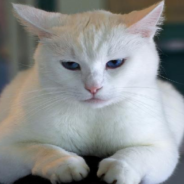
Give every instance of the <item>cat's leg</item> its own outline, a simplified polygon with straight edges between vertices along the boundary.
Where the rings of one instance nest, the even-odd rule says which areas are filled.
[[[97,173],[98,177],[102,177],[104,181],[108,183],[125,184],[141,184],[139,183],[148,184],[157,184],[161,183],[167,179],[172,173],[175,168],[178,161],[178,152],[175,147],[168,144],[157,146],[138,146],[126,148],[119,151],[112,156],[101,161],[98,172]]]
[[[86,164],[83,158],[73,153],[64,150],[56,146],[45,144],[23,143],[9,146],[1,146],[0,153],[0,183],[12,183],[16,180],[22,177],[31,173],[48,179],[53,183],[60,182],[70,182],[73,180],[77,181],[82,179],[87,176],[88,172],[89,172],[89,168]]]

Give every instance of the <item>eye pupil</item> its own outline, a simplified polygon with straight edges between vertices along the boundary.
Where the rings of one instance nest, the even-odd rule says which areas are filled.
[[[124,59],[119,59],[115,60],[112,60],[108,62],[107,61],[106,67],[112,69],[118,68],[119,67],[124,63]]]
[[[117,60],[113,60],[112,62],[113,64],[117,64]]]
[[[80,65],[78,63],[74,62],[61,62],[64,68],[71,70],[80,70]]]

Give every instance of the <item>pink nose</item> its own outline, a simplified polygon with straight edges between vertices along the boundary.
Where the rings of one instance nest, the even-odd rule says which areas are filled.
[[[95,94],[103,87],[85,87],[87,91],[88,90],[91,94]]]

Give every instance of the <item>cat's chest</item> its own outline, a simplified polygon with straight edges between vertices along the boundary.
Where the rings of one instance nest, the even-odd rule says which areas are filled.
[[[126,117],[125,119],[111,118],[107,118],[103,116],[97,116],[95,117],[87,118],[77,117],[69,119],[61,124],[58,132],[57,141],[61,147],[69,151],[71,151],[79,154],[88,155],[104,156],[115,152],[121,148],[126,145],[126,141],[125,137],[124,122],[122,121],[126,121]]]
[[[117,110],[111,110],[107,112],[102,112],[98,111],[95,113],[91,112],[83,111],[79,113],[71,113],[54,114],[44,119],[44,125],[42,122],[41,133],[38,129],[34,129],[35,133],[34,135],[37,135],[36,141],[43,141],[41,142],[57,145],[66,150],[82,155],[106,156],[112,154],[126,146],[131,146],[132,142],[137,140],[134,130],[138,133],[138,128],[132,129],[131,120],[132,116],[128,115],[122,109],[120,113],[119,109]]]

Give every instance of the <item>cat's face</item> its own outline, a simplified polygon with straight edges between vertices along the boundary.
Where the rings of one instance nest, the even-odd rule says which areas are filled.
[[[61,87],[61,91],[64,90],[63,94],[68,100],[75,101],[73,100],[95,107],[102,107],[109,104],[117,102],[128,96],[126,92],[131,91],[131,87],[143,87],[150,85],[146,83],[152,82],[152,81],[156,74],[158,61],[155,51],[153,43],[143,38],[129,34],[123,26],[118,26],[114,25],[105,27],[103,22],[101,22],[101,27],[95,28],[95,25],[89,24],[86,28],[79,30],[74,26],[72,26],[67,30],[60,28],[58,35],[59,36],[50,40],[46,40],[44,44],[40,44],[38,54],[40,56],[35,58],[40,65],[40,75],[42,79],[48,81],[47,87],[54,84],[58,87]]]
[[[68,101],[75,102],[96,108],[103,107],[129,98],[131,93],[135,91],[137,87],[149,87],[149,83],[153,83],[157,73],[158,63],[158,58],[152,38],[153,36],[153,29],[143,30],[133,25],[129,28],[121,22],[123,17],[103,11],[94,11],[65,17],[64,21],[56,21],[56,26],[52,26],[49,31],[52,35],[43,36],[35,54],[35,58],[43,88],[52,88],[61,91],[61,98],[62,98]],[[57,20],[60,15],[57,14]]]

